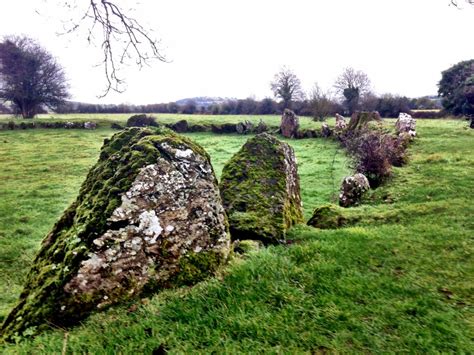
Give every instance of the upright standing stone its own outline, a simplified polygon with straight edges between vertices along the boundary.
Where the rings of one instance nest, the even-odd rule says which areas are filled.
[[[378,111],[368,112],[363,111],[361,112],[354,112],[352,115],[347,127],[348,130],[353,130],[360,129],[366,126],[367,126],[368,123],[372,121],[381,122],[381,117]]]
[[[239,122],[236,126],[236,130],[238,134],[247,134],[252,133],[254,127],[252,123],[249,121],[247,120],[243,122]]]
[[[345,118],[341,115],[337,113],[336,112],[335,119],[336,117],[335,130],[338,131],[343,131],[345,128],[346,130],[347,124]]]
[[[321,127],[321,136],[325,138],[327,138],[333,135],[333,132],[327,123],[324,122]]]
[[[396,131],[398,135],[407,134],[411,137],[415,137],[416,135],[416,121],[411,115],[404,113],[400,113],[398,118],[395,124]]]
[[[287,144],[266,133],[262,133],[248,140],[238,153],[237,152],[225,166],[222,173],[220,188],[223,204],[228,216],[231,236],[235,240],[249,239],[260,240],[266,243],[278,243],[285,239],[286,231],[295,224],[303,220],[297,164],[293,149]]]
[[[360,173],[358,173],[353,176],[345,177],[342,183],[339,198],[339,205],[342,207],[349,207],[357,205],[361,202],[362,197],[364,193],[370,189],[369,181],[366,176]]]
[[[97,124],[94,122],[86,122],[85,121],[84,126],[85,129],[94,130],[97,128]]]
[[[281,119],[280,130],[282,135],[287,138],[292,138],[296,137],[299,126],[299,120],[297,116],[296,116],[294,112],[288,109],[285,109]]]
[[[44,240],[27,279],[18,304],[8,316],[1,329],[2,338],[7,339],[28,329],[37,331],[43,325],[67,326],[80,320],[92,312],[131,298],[175,285],[192,284],[211,274],[226,260],[229,249],[228,227],[215,176],[207,153],[197,144],[166,129],[132,128],[116,133],[102,148],[99,160],[89,173],[80,190],[78,198],[65,212]]]

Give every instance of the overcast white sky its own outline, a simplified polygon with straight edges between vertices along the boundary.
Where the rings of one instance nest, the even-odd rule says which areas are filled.
[[[315,81],[324,89],[329,89],[344,67],[351,66],[369,74],[374,92],[399,94],[415,97],[436,93],[441,71],[460,61],[474,58],[474,6],[465,5],[461,11],[449,5],[449,0],[201,0],[163,0],[117,1],[127,7],[135,7],[134,15],[154,30],[161,41],[164,52],[171,63],[153,62],[151,67],[139,70],[134,65],[126,69],[127,91],[121,94],[111,94],[103,99],[98,99],[105,85],[102,69],[94,67],[100,60],[100,49],[88,46],[85,31],[69,36],[56,36],[62,29],[61,19],[69,15],[61,5],[66,0],[16,0],[3,2],[0,14],[0,35],[24,34],[36,39],[55,56],[64,67],[70,82],[72,99],[85,102],[124,103],[141,104],[174,101],[182,98],[198,96],[214,96],[244,98],[251,96],[260,99],[271,95],[269,84],[274,74],[284,65],[289,66],[299,77],[308,91]]]

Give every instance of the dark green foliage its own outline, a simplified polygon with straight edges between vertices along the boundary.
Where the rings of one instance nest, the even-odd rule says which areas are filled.
[[[127,127],[139,127],[154,126],[158,126],[157,122],[155,117],[144,114],[137,114],[139,115],[134,115],[129,118],[126,123]]]
[[[410,99],[406,97],[399,96],[395,95],[387,94],[382,96],[377,100],[376,109],[382,117],[387,117],[394,118],[398,117],[401,112],[407,113],[410,112],[411,107],[410,106]]]
[[[266,243],[276,243],[285,239],[286,231],[292,226],[302,221],[302,215],[298,176],[287,176],[286,163],[285,159],[291,148],[270,135],[263,133],[248,140],[242,148],[231,159],[224,167],[221,178],[220,189],[224,207],[228,215],[232,240],[243,239],[250,239],[261,240]],[[287,179],[291,180],[296,178],[296,185],[293,191],[287,191]]]
[[[439,86],[438,93],[442,98],[442,104],[446,111],[454,115],[474,115],[474,103],[469,99],[471,96],[471,87],[474,83],[474,59],[466,61],[463,61],[442,72],[442,78],[438,85]]]
[[[360,96],[359,92],[359,88],[353,87],[348,87],[350,88],[345,88],[343,91],[343,95],[345,99],[344,103],[349,113],[351,113],[351,114],[357,110],[359,102]]]
[[[410,111],[410,114],[413,118],[418,119],[429,119],[440,118],[444,118],[448,115],[447,114],[444,110],[418,110],[414,111]]]

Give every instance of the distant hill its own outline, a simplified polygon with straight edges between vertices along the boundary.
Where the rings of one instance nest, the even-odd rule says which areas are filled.
[[[187,98],[176,101],[176,105],[183,106],[190,102],[194,102],[198,107],[204,107],[206,108],[214,104],[221,104],[225,103],[229,101],[236,100],[236,98],[232,98],[212,97],[195,97],[191,98]]]

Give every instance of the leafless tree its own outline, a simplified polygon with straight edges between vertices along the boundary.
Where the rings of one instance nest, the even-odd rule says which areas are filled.
[[[367,75],[363,72],[359,70],[355,70],[354,68],[349,67],[344,69],[342,73],[336,80],[334,86],[339,94],[343,94],[344,90],[349,89],[358,89],[359,93],[361,97],[370,92],[371,82]]]
[[[364,72],[349,67],[344,69],[342,73],[336,80],[334,86],[339,95],[344,98],[344,103],[348,114],[351,114],[357,110],[359,106],[360,99],[365,97],[370,91],[370,87],[371,85],[370,80]]]
[[[314,119],[322,121],[327,117],[333,112],[334,104],[333,100],[331,100],[329,93],[325,92],[321,89],[317,83],[315,83],[309,95],[309,100],[312,114]]]
[[[87,41],[90,43],[99,44],[103,53],[101,63],[103,67],[106,80],[106,87],[101,97],[106,96],[111,90],[119,93],[125,91],[125,79],[119,75],[120,70],[130,60],[141,68],[154,59],[165,62],[167,61],[159,47],[160,41],[153,36],[151,29],[145,28],[140,21],[130,15],[130,10],[124,10],[119,4],[119,0],[70,0],[64,1],[54,0],[64,5],[74,17],[65,22],[64,34],[69,34],[85,28]]]
[[[305,95],[302,89],[300,79],[296,76],[292,70],[285,66],[276,74],[275,74],[274,78],[270,85],[275,97],[283,100],[284,108],[291,108],[292,101],[299,100],[303,100]]]
[[[11,102],[16,113],[21,114],[23,118],[33,118],[44,105],[53,109],[62,103],[68,96],[68,88],[63,69],[56,61],[54,57],[33,40],[27,37],[7,37],[0,44],[0,99]]]

